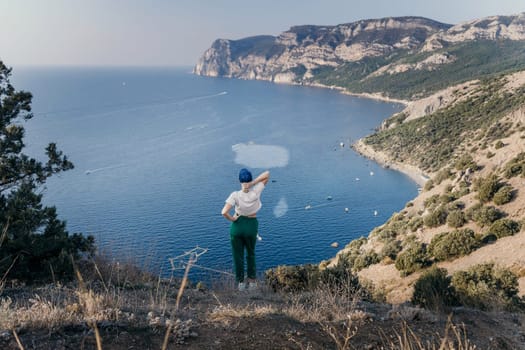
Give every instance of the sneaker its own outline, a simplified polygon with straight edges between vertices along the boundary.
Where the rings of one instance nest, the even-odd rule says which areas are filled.
[[[246,284],[244,282],[240,282],[238,285],[238,290],[241,291],[245,291],[246,289]]]
[[[251,282],[249,283],[248,284],[248,290],[253,291],[257,289],[257,283],[255,282]]]

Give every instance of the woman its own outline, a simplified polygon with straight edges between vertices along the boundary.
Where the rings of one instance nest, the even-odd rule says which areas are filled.
[[[241,186],[241,190],[232,192],[226,200],[221,213],[226,219],[232,222],[230,229],[230,236],[236,281],[238,284],[238,288],[241,292],[246,289],[246,284],[244,280],[244,251],[246,250],[248,289],[252,290],[256,288],[255,244],[256,244],[258,229],[258,222],[256,214],[262,206],[260,198],[262,192],[268,182],[270,174],[269,171],[262,172],[254,181],[250,171],[244,168],[239,171],[239,179]],[[230,215],[231,208],[234,208],[234,216]]]

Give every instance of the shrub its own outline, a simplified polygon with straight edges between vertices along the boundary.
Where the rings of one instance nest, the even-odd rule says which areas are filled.
[[[390,259],[395,260],[397,256],[397,255],[401,250],[402,249],[401,242],[397,240],[392,239],[392,240],[387,241],[384,245],[381,251],[381,257],[389,257]]]
[[[408,224],[408,226],[412,232],[414,232],[419,228],[423,226],[424,222],[423,223],[423,218],[419,216],[414,216],[416,217],[411,218]]]
[[[491,174],[485,178],[478,179],[475,183],[475,188],[478,193],[477,198],[483,203],[490,201],[502,185],[500,183],[497,176],[495,174]]]
[[[431,179],[427,181],[426,182],[424,186],[424,190],[427,191],[431,190],[434,186],[434,183],[432,179]]]
[[[508,185],[504,185],[494,194],[493,199],[494,204],[498,205],[502,205],[507,203],[511,201],[513,197],[513,190],[512,186]]]
[[[424,200],[423,204],[425,209],[432,209],[439,201],[440,197],[438,194],[434,194],[436,195],[433,195]]]
[[[489,159],[495,156],[495,153],[488,151],[486,155],[487,158]]]
[[[432,267],[421,275],[414,285],[414,290],[411,302],[421,307],[435,311],[443,311],[448,306],[452,306],[456,304],[456,300],[453,288],[451,286],[451,277],[447,277],[447,271],[442,268]]]
[[[492,206],[483,206],[480,202],[470,208],[467,212],[467,217],[476,222],[479,226],[483,227],[491,224],[495,221],[501,218],[504,214],[496,208]]]
[[[449,227],[457,228],[462,227],[465,223],[466,222],[465,218],[465,214],[460,210],[454,210],[450,211],[447,217],[447,223]]]
[[[504,174],[506,178],[511,178],[516,176],[525,174],[525,152],[521,152],[514,158],[507,163],[504,169]]]
[[[468,169],[474,170],[474,171],[478,169],[478,166],[474,161],[471,155],[467,154],[463,154],[459,159],[457,159],[454,165],[456,169],[460,171],[464,171]]]
[[[423,218],[425,226],[430,227],[437,227],[442,225],[445,224],[447,217],[448,214],[446,209],[442,206],[440,206],[433,211],[429,214],[428,214]]]
[[[470,187],[468,183],[466,181],[462,180],[461,180],[458,185],[459,185],[459,189],[451,193],[455,196],[454,197],[459,199],[460,198],[470,193]]]
[[[505,144],[500,140],[496,142],[494,147],[496,148],[494,149],[499,149],[505,146]]]
[[[377,254],[373,250],[365,251],[362,250],[362,246],[368,241],[364,236],[358,239],[351,242],[346,246],[344,251],[339,255],[339,260],[344,262],[352,271],[358,271],[372,264],[379,262],[379,258]]]
[[[438,185],[445,180],[450,179],[453,174],[450,169],[450,168],[447,167],[439,171],[433,179],[433,183],[434,181],[435,185]]]
[[[439,202],[442,204],[447,204],[451,202],[452,202],[457,199],[454,194],[448,192],[443,194],[439,197]]]
[[[451,284],[455,289],[459,302],[464,305],[479,308],[483,310],[488,310],[501,308],[510,309],[514,309],[521,304],[517,295],[518,291],[518,278],[509,270],[495,267],[493,263],[486,263],[473,266],[466,271],[459,271],[453,274]]]
[[[353,259],[352,264],[352,271],[359,271],[373,264],[379,263],[380,259],[378,255],[375,251],[371,250],[369,250],[358,255]]]
[[[434,256],[437,261],[442,261],[470,254],[473,251],[480,247],[480,242],[476,239],[473,231],[469,229],[464,229],[462,230],[457,230],[450,232],[441,233],[435,236],[428,247],[428,251],[430,255]]]
[[[424,267],[429,265],[429,261],[426,255],[426,248],[424,244],[417,242],[413,242],[403,251],[396,256],[395,265],[396,269],[400,271],[404,275],[408,275]]]
[[[332,267],[326,268],[320,271],[318,275],[318,279],[312,281],[311,285],[317,286],[318,284],[326,285],[333,288],[339,290],[343,287],[346,292],[353,294],[361,289],[360,286],[358,277],[352,273],[350,268],[344,261],[339,261],[336,265]],[[315,274],[311,276],[317,277]]]
[[[284,265],[265,271],[265,279],[268,285],[275,291],[294,292],[305,290],[313,287],[317,283],[319,276],[319,269],[317,265],[309,264],[304,265],[292,266],[284,266]]]
[[[497,220],[490,226],[489,233],[493,234],[498,238],[514,235],[514,234],[519,232],[522,226],[517,222],[513,220],[505,218]]]

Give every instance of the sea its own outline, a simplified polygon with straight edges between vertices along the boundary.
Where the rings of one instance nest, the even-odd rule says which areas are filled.
[[[259,81],[203,77],[191,74],[191,67],[162,68],[70,67],[14,67],[11,80],[16,89],[33,93],[33,118],[25,122],[25,154],[44,160],[44,149],[49,142],[55,142],[74,164],[75,169],[52,176],[40,190],[47,206],[57,206],[59,218],[66,221],[69,232],[95,236],[99,252],[115,261],[127,261],[164,276],[180,274],[190,257],[194,263],[190,275],[195,279],[231,277],[232,263],[228,221],[220,215],[225,200],[231,192],[239,189],[238,172],[244,166],[255,175],[270,169],[271,178],[262,195],[262,208],[258,214],[260,239],[255,247],[258,274],[276,266],[315,263],[331,258],[350,241],[368,234],[373,228],[382,224],[417,194],[418,186],[404,174],[382,167],[353,151],[349,146],[358,139],[373,132],[385,118],[402,109],[403,105],[344,95],[335,90],[301,86],[282,85]]]

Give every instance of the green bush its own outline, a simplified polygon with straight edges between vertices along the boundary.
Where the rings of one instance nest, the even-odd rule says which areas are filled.
[[[434,185],[438,185],[445,180],[446,180],[452,177],[453,175],[452,171],[448,167],[441,170],[434,176],[433,181],[436,184]]]
[[[439,203],[440,197],[438,194],[435,194],[425,199],[423,203],[425,209],[432,209]]]
[[[479,226],[484,227],[491,224],[495,221],[503,217],[504,213],[503,213],[496,208],[492,206],[484,206],[480,203],[476,204],[467,210],[467,217],[477,223]]]
[[[470,193],[470,186],[463,180],[459,182],[459,189],[456,191],[452,192],[456,199],[457,197],[458,199]]]
[[[486,263],[473,266],[466,271],[459,271],[453,274],[451,284],[454,288],[459,301],[462,305],[479,308],[483,310],[491,310],[503,308],[508,309],[515,309],[521,306],[521,302],[517,295],[518,291],[518,278],[509,270],[495,267],[493,263]]]
[[[491,174],[485,178],[478,179],[475,183],[475,188],[478,192],[477,197],[483,204],[491,200],[495,194],[500,188],[502,186],[499,181],[497,176],[495,174]]]
[[[455,195],[449,192],[448,192],[441,195],[440,194],[439,200],[440,204],[447,204],[456,200],[457,199]]]
[[[430,213],[428,214],[423,218],[425,226],[430,227],[437,227],[442,225],[446,223],[448,213],[446,209],[442,206],[440,206]]]
[[[434,186],[434,181],[431,179],[429,179],[429,180],[425,182],[424,189],[426,191],[430,191]]]
[[[311,285],[318,286],[319,284],[328,286],[338,290],[342,290],[353,295],[357,292],[361,290],[359,280],[357,275],[353,274],[350,268],[345,262],[339,261],[335,266],[327,268],[320,270],[318,276],[318,280],[312,281]]]
[[[457,228],[462,227],[465,223],[466,222],[465,215],[462,210],[453,210],[451,211],[450,211],[447,217],[447,223],[449,227]]]
[[[513,190],[512,186],[508,185],[504,185],[494,194],[493,199],[494,204],[498,205],[502,205],[508,203],[512,200],[513,196]]]
[[[505,144],[500,140],[498,141],[497,141],[494,147],[496,148],[494,149],[499,149],[505,146]]]
[[[401,250],[402,249],[401,242],[397,240],[392,239],[392,240],[387,241],[384,245],[380,253],[381,257],[388,257],[393,260],[395,260],[398,254]]]
[[[417,242],[412,242],[407,248],[397,255],[395,262],[396,269],[400,271],[404,275],[408,275],[420,269],[429,265],[429,261],[426,254],[426,248],[424,244]]]
[[[364,268],[372,264],[379,262],[379,256],[373,250],[365,251],[362,250],[362,246],[368,241],[364,236],[358,239],[351,242],[346,246],[344,251],[339,254],[339,260],[343,262],[353,271],[359,271]]]
[[[446,269],[435,267],[431,267],[429,270],[424,272],[415,283],[413,295],[411,300],[413,304],[435,311],[443,311],[446,307],[455,305],[457,303],[454,291],[451,285],[451,277],[448,277]]]
[[[468,169],[470,169],[474,171],[478,169],[478,166],[474,161],[471,155],[469,154],[464,154],[458,159],[456,161],[454,165],[457,170],[461,171],[465,171]]]
[[[420,216],[416,216],[412,218],[411,218],[408,224],[409,229],[413,232],[417,231],[417,229],[423,226],[424,222],[423,223],[423,218]]]
[[[353,259],[352,264],[352,271],[356,272],[361,270],[373,264],[379,263],[380,259],[378,255],[375,251],[371,250],[369,250],[358,255]]]
[[[284,266],[284,265],[265,271],[265,278],[267,285],[275,291],[294,292],[311,289],[316,285],[319,279],[319,266],[311,264],[305,264],[307,265],[289,266]]]
[[[476,238],[473,231],[470,229],[464,229],[462,230],[457,230],[450,232],[441,233],[435,236],[428,247],[428,251],[429,255],[434,256],[435,259],[439,261],[443,261],[470,254],[473,251],[480,247],[480,243]]]
[[[525,174],[525,152],[521,152],[514,158],[507,163],[504,169],[504,173],[505,177],[509,179],[516,176]]]
[[[513,220],[505,218],[497,220],[491,225],[488,232],[494,234],[498,238],[500,238],[513,235],[519,232],[522,226],[517,222]]]

